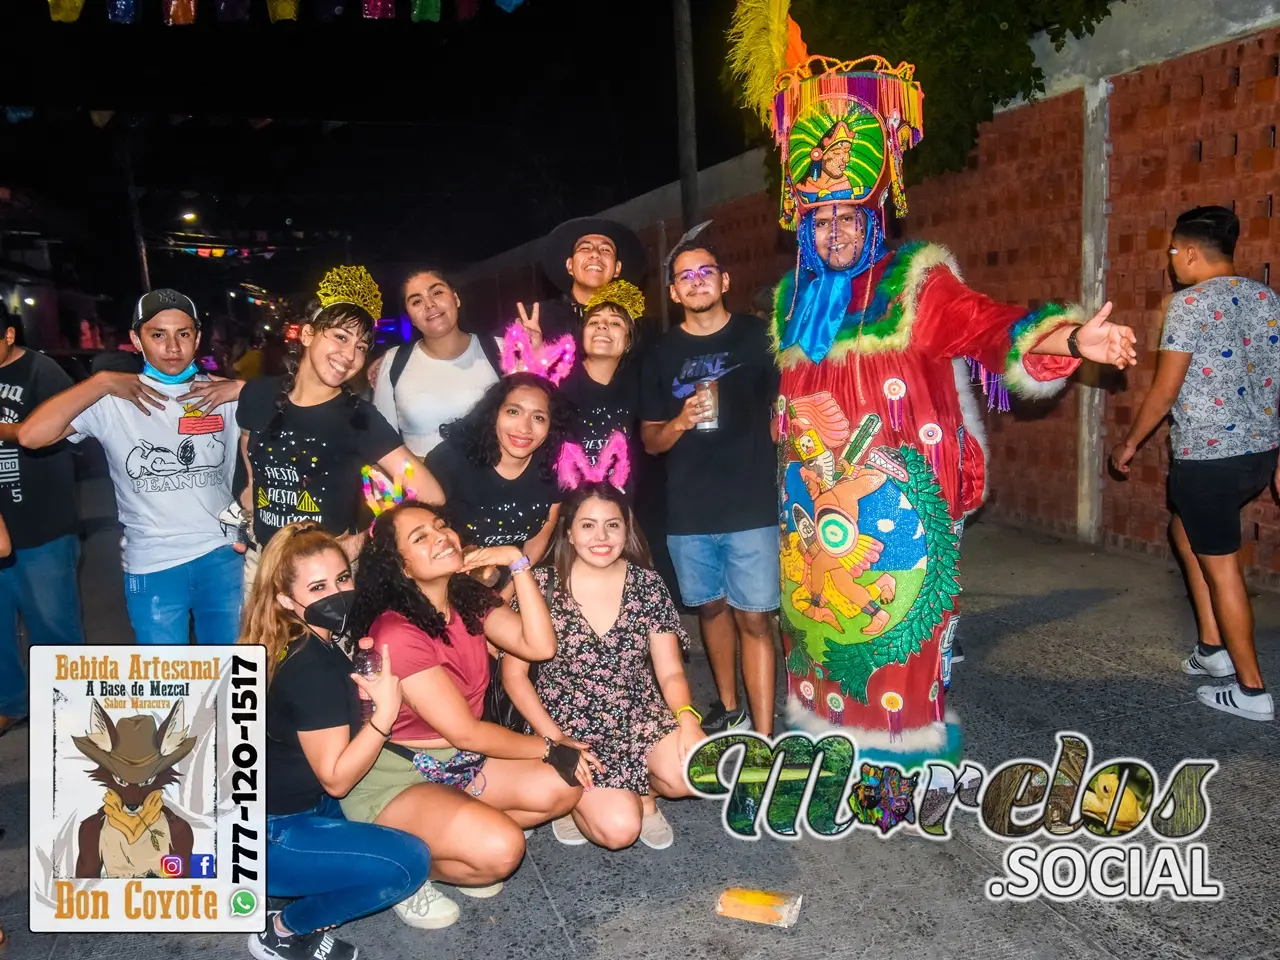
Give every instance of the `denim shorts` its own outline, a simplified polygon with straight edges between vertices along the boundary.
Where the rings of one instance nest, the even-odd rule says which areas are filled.
[[[780,602],[780,578],[779,527],[769,527],[719,534],[667,536],[667,544],[676,572],[683,602],[689,607],[698,607],[726,597],[730,607],[747,612],[766,612],[778,609]]]

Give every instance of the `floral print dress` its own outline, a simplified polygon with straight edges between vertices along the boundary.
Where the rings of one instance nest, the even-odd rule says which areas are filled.
[[[539,664],[535,688],[544,707],[566,736],[587,744],[605,768],[594,777],[594,785],[649,793],[647,758],[656,743],[678,727],[658,685],[650,658],[650,634],[675,633],[683,651],[690,644],[664,582],[657,573],[628,563],[618,618],[604,635],[597,635],[566,588],[558,585],[549,608],[559,647],[553,660]],[[533,574],[544,591],[552,570],[540,567]]]

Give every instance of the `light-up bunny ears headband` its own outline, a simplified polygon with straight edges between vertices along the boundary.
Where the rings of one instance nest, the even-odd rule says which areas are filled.
[[[416,499],[415,491],[402,484],[400,480],[389,481],[380,470],[376,471],[373,467],[366,465],[361,470],[364,497],[375,518],[403,501]],[[412,463],[406,459],[403,471],[405,485],[411,479],[413,470]]]
[[[563,445],[556,463],[557,476],[561,487],[566,490],[573,490],[585,483],[598,483],[607,481],[619,490],[623,490],[629,476],[630,467],[627,440],[623,433],[615,431],[610,436],[593,466],[590,462],[585,451],[580,445],[569,443]]]
[[[519,372],[529,372],[545,378],[558,385],[573,369],[575,357],[575,344],[573,335],[567,334],[554,341],[535,348],[525,327],[518,320],[508,327],[500,347],[502,373],[507,375]]]

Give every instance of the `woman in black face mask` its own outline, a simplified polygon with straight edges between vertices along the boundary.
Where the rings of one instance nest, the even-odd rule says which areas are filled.
[[[314,523],[295,523],[282,528],[264,549],[258,572],[258,586],[247,609],[241,642],[267,646],[267,750],[268,894],[294,900],[282,912],[271,915],[264,933],[251,936],[249,949],[256,959],[326,956],[331,960],[355,960],[356,948],[325,931],[413,898],[430,874],[430,854],[423,840],[394,829],[346,821],[335,798],[345,795],[373,766],[401,704],[400,682],[393,672],[389,650],[383,649],[383,672],[373,681],[353,674],[351,663],[335,642],[345,631],[354,593],[350,567],[338,542]],[[370,699],[376,710],[368,723],[362,722],[360,696]]]

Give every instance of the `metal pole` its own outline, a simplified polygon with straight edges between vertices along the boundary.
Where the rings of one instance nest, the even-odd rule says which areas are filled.
[[[145,239],[138,203],[138,193],[134,180],[130,143],[126,134],[119,142],[120,161],[125,172],[131,219],[139,260],[144,293],[152,291]]]
[[[673,0],[675,27],[675,48],[677,72],[677,101],[679,152],[681,181],[682,216],[685,231],[701,221],[698,188],[698,176],[696,130],[696,110],[694,92],[693,49],[690,4],[689,0]]]

